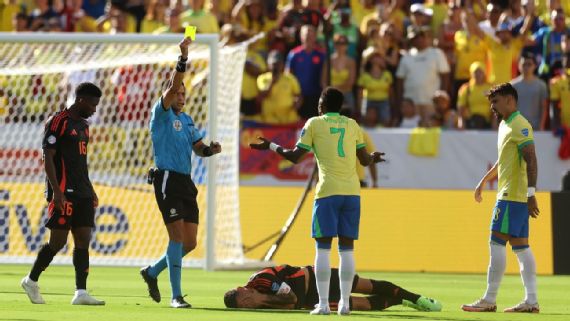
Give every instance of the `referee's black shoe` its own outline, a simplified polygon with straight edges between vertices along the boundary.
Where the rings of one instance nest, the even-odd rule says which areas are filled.
[[[149,296],[157,303],[161,301],[161,297],[159,289],[157,283],[157,278],[155,278],[151,277],[148,273],[150,266],[141,269],[140,272],[141,275],[148,287]]]
[[[172,300],[170,305],[174,308],[190,308],[192,307],[191,304],[185,301],[183,296],[179,296],[173,299]]]

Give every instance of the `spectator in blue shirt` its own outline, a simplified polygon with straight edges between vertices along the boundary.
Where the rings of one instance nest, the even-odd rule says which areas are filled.
[[[542,27],[539,31],[534,34],[534,41],[541,49],[541,61],[538,70],[538,72],[541,78],[547,81],[552,77],[556,75],[557,71],[562,68],[562,60],[564,56],[564,53],[561,46],[563,36],[565,36],[568,31],[565,22],[565,15],[563,9],[559,8],[552,11],[551,16],[551,26]]]
[[[299,110],[299,115],[305,119],[318,115],[317,107],[320,95],[322,90],[321,85],[321,79],[323,71],[323,67],[325,60],[325,54],[322,49],[317,48],[316,39],[316,31],[314,27],[310,25],[304,25],[301,29],[301,45],[293,49],[288,55],[286,65],[286,72],[292,73],[299,81],[303,98],[303,102]]]

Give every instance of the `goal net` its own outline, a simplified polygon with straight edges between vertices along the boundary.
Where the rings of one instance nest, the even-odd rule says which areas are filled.
[[[96,113],[91,119],[88,157],[90,176],[99,197],[100,204],[96,211],[96,227],[93,232],[90,251],[93,264],[138,265],[150,263],[163,255],[167,245],[167,234],[150,185],[146,184],[146,173],[153,164],[152,146],[148,126],[152,106],[160,97],[163,85],[173,72],[179,51],[177,44],[182,35],[146,36],[142,35],[55,34],[0,34],[0,261],[17,263],[32,262],[41,245],[46,242],[49,234],[44,225],[47,218],[47,204],[43,195],[45,177],[42,160],[41,140],[45,121],[50,115],[72,104],[74,100],[73,90],[79,83],[87,81],[97,84],[104,92]],[[219,47],[217,35],[199,35],[189,49],[189,61],[184,81],[187,87],[185,112],[191,115],[198,128],[205,136],[205,141],[215,140],[221,142],[223,153],[209,158],[192,157],[192,177],[199,190],[200,225],[197,248],[183,259],[185,266],[204,266],[209,269],[245,264],[240,233],[238,186],[239,101],[247,44]],[[56,258],[55,263],[71,263],[72,243],[71,236],[68,245]]]

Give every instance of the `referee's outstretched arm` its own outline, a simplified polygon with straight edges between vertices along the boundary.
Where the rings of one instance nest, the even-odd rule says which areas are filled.
[[[186,69],[186,65],[188,58],[188,47],[193,41],[189,38],[184,38],[179,44],[181,54],[178,59],[175,72],[167,87],[162,96],[163,104],[163,108],[167,111],[176,100],[176,96],[179,89],[182,84],[184,73]]]

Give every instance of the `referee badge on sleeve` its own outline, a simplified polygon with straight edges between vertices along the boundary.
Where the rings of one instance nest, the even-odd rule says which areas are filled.
[[[50,144],[55,144],[56,142],[56,137],[52,135],[51,135],[47,138],[47,142]]]

